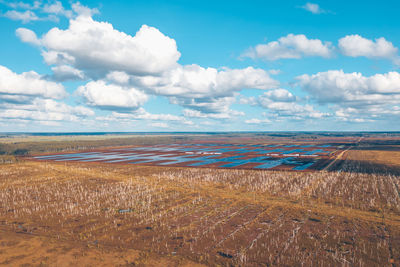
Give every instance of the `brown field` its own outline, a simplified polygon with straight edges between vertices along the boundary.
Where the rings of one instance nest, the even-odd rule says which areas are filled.
[[[373,150],[367,150],[349,151],[347,158],[347,159],[352,160],[360,160],[377,163],[380,164],[384,164],[390,166],[400,166],[400,148],[399,151],[395,151]]]
[[[341,154],[327,170],[318,172],[302,172],[168,167],[72,162],[41,162],[21,160],[15,163],[0,165],[0,265],[11,266],[94,266],[348,266],[400,266],[400,177],[397,172],[400,168],[399,153],[395,146],[387,143],[395,138],[378,139],[374,136],[356,143],[353,137],[328,137],[336,142],[354,142],[353,148]]]

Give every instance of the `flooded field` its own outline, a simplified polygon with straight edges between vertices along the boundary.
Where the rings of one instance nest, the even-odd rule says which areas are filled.
[[[327,144],[250,144],[252,145],[221,143],[222,144],[210,143],[201,143],[197,144],[173,144],[111,149],[105,150],[71,153],[55,154],[38,156],[32,157],[37,160],[59,161],[99,162],[110,163],[121,163],[164,166],[195,167],[234,168],[257,169],[280,169],[301,171],[304,170],[318,170],[329,164],[336,154],[344,150],[346,146],[335,146]]]

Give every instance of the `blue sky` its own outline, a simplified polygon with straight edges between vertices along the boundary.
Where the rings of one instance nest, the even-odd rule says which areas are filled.
[[[204,1],[10,1],[0,0],[0,32],[3,37],[0,46],[0,131],[207,131],[348,130],[385,131],[400,130],[400,51],[400,23],[397,16],[400,5],[398,1]]]

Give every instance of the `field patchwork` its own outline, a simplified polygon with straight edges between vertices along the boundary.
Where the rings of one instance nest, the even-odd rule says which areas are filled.
[[[346,146],[335,146],[327,144],[292,144],[288,145],[284,144],[255,144],[251,145],[237,144],[230,144],[201,143],[197,144],[172,144],[113,149],[72,153],[66,153],[36,156],[32,157],[37,160],[56,161],[102,162],[107,163],[122,163],[146,165],[190,167],[207,167],[224,168],[257,169],[292,170],[298,171],[309,170],[320,170],[330,162],[336,154],[344,150]]]

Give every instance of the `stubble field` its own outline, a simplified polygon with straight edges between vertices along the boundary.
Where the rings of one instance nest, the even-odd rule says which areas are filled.
[[[397,150],[369,144],[365,138],[361,143],[354,143],[352,149],[344,152],[326,171],[302,172],[289,171],[146,166],[127,164],[109,164],[94,162],[41,162],[26,160],[0,166],[0,265],[47,265],[52,266],[91,265],[108,266],[112,265],[165,266],[231,266],[398,266],[400,262],[400,181],[397,171],[400,165],[396,158]]]

